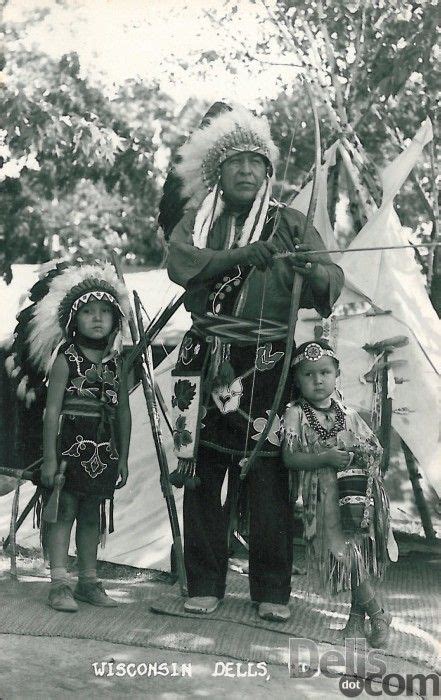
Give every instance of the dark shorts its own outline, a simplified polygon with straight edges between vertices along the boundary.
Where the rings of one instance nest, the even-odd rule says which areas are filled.
[[[60,494],[59,500],[57,522],[65,521],[72,522],[80,517],[83,522],[88,521],[93,523],[100,518],[100,505],[104,498],[92,495],[77,493],[63,489]],[[43,507],[47,504],[52,493],[52,489],[42,488]]]

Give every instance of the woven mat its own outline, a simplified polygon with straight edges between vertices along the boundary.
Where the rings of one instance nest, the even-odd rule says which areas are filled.
[[[441,564],[437,561],[432,563],[413,557],[412,562],[405,559],[390,567],[382,584],[379,597],[383,604],[393,615],[392,630],[385,656],[411,662],[437,670],[441,669],[441,617],[440,594]],[[292,580],[293,588],[291,600],[292,618],[286,623],[264,621],[258,617],[256,608],[249,601],[248,577],[229,573],[226,598],[215,612],[209,616],[211,623],[228,622],[275,632],[288,637],[301,637],[335,645],[341,644],[337,631],[344,627],[350,608],[349,594],[344,594],[332,599],[309,593],[305,576],[295,576]],[[186,618],[200,618],[200,616],[186,613],[183,607],[184,601],[174,586],[170,591],[153,603],[152,608],[155,612]]]
[[[120,603],[119,608],[103,609],[81,603],[77,614],[58,613],[47,606],[48,581],[33,577],[23,577],[15,584],[7,577],[0,579],[0,633],[87,639],[145,647],[151,647],[222,656],[248,661],[259,661],[287,665],[289,637],[298,636],[320,640],[319,649],[324,650],[322,642],[335,643],[335,632],[329,629],[331,624],[343,627],[349,606],[340,599],[338,606],[331,606],[317,596],[307,599],[304,589],[305,577],[294,577],[293,619],[285,624],[266,622],[259,619],[249,601],[247,577],[231,572],[228,582],[228,595],[219,610],[209,617],[187,615],[183,610],[183,601],[176,588],[159,581],[105,581],[106,588]],[[394,615],[394,628],[385,660],[388,672],[420,673],[422,664],[436,669],[435,652],[436,640],[441,639],[439,599],[439,566],[414,562],[395,566],[396,572],[385,584],[385,598]]]

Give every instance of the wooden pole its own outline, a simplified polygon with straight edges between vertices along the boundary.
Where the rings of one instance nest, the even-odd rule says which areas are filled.
[[[186,578],[183,551],[182,541],[173,490],[169,480],[169,472],[168,463],[163,443],[159,414],[157,408],[153,377],[147,371],[146,367],[151,367],[151,357],[150,362],[145,349],[142,358],[143,362],[142,369],[142,384],[147,406],[160,472],[160,480],[162,492],[166,502],[172,532],[174,557],[181,593],[184,597],[187,593]],[[140,302],[138,295],[134,291],[135,308],[139,337],[142,337],[144,331],[142,322]]]
[[[436,533],[433,526],[428,506],[420,483],[421,475],[419,474],[415,458],[411,451],[405,442],[401,440],[402,447],[405,458],[409,476],[412,486],[415,500],[419,513],[426,538],[431,543],[436,542]]]
[[[40,487],[37,487],[33,495],[23,510],[16,523],[15,529],[15,533],[16,533],[38,500],[41,493]],[[9,546],[10,540],[10,534],[5,539],[3,543],[3,549],[5,550]]]
[[[381,371],[381,415],[379,440],[383,448],[383,462],[382,471],[384,475],[388,469],[390,460],[391,429],[392,427],[392,399],[388,395],[388,370],[389,372],[388,361],[390,356],[389,352],[385,351],[384,356],[384,365]]]
[[[141,371],[141,381],[148,411],[160,470],[160,477],[161,489],[166,502],[172,532],[175,563],[182,596],[186,595],[187,591],[182,542],[176,506],[172,488],[169,482],[169,473],[168,464],[163,444],[159,414],[157,408],[155,388],[152,372],[151,354],[149,358],[150,347],[146,347],[142,352],[140,356],[142,360]],[[144,333],[141,314],[141,305],[139,297],[135,290],[134,294],[136,321],[131,308],[129,320],[129,327],[133,343],[136,344],[139,339],[143,337]],[[113,263],[118,277],[121,282],[125,284],[122,270],[116,255],[112,254]],[[149,366],[150,374],[146,371]]]

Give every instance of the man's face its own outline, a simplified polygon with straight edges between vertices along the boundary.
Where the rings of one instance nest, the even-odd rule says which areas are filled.
[[[243,207],[252,203],[266,176],[267,170],[267,163],[262,155],[251,152],[242,152],[229,157],[221,166],[221,185],[226,201],[231,204]]]

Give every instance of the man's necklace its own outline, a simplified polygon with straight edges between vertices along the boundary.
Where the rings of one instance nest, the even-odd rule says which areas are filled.
[[[311,427],[319,436],[323,440],[336,437],[339,432],[345,429],[345,417],[344,413],[338,404],[332,399],[330,407],[326,409],[316,407],[312,405],[304,399],[302,399],[301,406],[304,412],[308,422]],[[327,419],[330,420],[329,412],[335,412],[335,419],[334,424],[330,429],[326,429],[319,421],[315,413],[316,410],[325,413]]]

